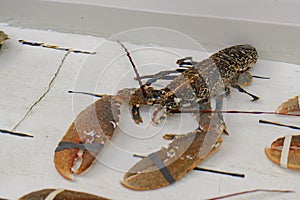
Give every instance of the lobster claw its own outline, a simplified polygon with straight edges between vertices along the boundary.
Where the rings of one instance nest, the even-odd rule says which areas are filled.
[[[299,98],[300,97],[296,96],[293,98],[289,99],[285,102],[280,105],[276,110],[276,112],[281,114],[294,113],[299,113],[300,111],[299,102]]]
[[[87,170],[93,163],[107,141],[111,139],[118,122],[120,112],[119,109],[120,105],[118,101],[115,101],[114,96],[106,95],[83,110],[76,118],[67,131],[55,150],[54,159],[55,166],[58,172],[65,178],[69,180],[74,179],[74,174],[77,175]]]
[[[160,188],[171,184],[183,177],[187,173],[197,166],[202,161],[217,150],[220,146],[222,142],[221,134],[222,134],[225,126],[221,125],[220,126],[214,127],[206,131],[199,130],[199,129],[189,133],[181,135],[177,135],[171,143],[166,148],[164,147],[160,150],[152,153],[138,162],[124,175],[122,183],[125,187],[135,190],[150,190]]]
[[[33,192],[23,196],[24,197],[19,198],[19,200],[36,200],[41,199],[54,200],[63,200],[67,199],[78,200],[86,199],[84,200],[109,200],[106,198],[102,197],[86,193],[61,189],[44,189],[42,190]]]
[[[288,140],[288,136],[279,138],[272,143],[270,148],[265,148],[265,152],[268,158],[273,162],[280,166],[281,166],[285,167],[282,162],[282,156],[287,156],[286,161],[286,167],[292,169],[300,170],[300,135],[292,135],[294,136],[289,136],[290,141],[289,144],[285,144],[285,140]],[[287,148],[287,155],[284,155],[283,150],[284,152],[284,148]],[[283,146],[286,145],[290,145],[286,147]]]

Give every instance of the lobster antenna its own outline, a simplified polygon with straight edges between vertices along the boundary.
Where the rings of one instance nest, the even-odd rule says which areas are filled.
[[[234,110],[172,110],[171,113],[219,113],[236,114],[259,114],[276,115],[293,116],[300,116],[300,114],[286,113],[282,113],[267,111],[252,111]]]
[[[265,120],[259,120],[259,123],[267,124],[274,125],[278,126],[285,127],[293,129],[300,130],[300,127],[291,125],[288,125],[276,122],[273,122]]]
[[[72,90],[68,91],[68,93],[73,94],[80,94],[92,96],[101,98],[102,96],[103,98],[103,95],[92,93],[87,92],[75,91],[70,91]]]
[[[222,196],[212,198],[206,199],[209,200],[215,200],[224,199],[230,197],[246,194],[259,192],[263,192],[278,193],[293,193],[296,191],[288,190],[277,190],[261,189],[254,189],[256,190],[241,191],[243,192],[234,193]]]
[[[117,41],[122,47],[125,51],[133,68],[136,75],[136,78],[139,83],[141,89],[144,97],[145,99],[147,96],[147,94],[145,90],[145,84],[144,86],[141,80],[140,76],[137,70],[136,65],[135,65],[131,56],[127,48],[119,41]]]
[[[7,130],[3,129],[0,129],[0,133],[8,134],[16,136],[24,137],[28,137],[33,138],[33,136],[28,134],[17,132]]]
[[[300,116],[300,114],[290,113],[281,113],[270,111],[253,111],[235,110],[172,110],[171,113],[216,113],[235,114],[252,114],[257,115],[261,114],[270,115],[274,115],[293,116]],[[287,125],[275,122],[271,122],[264,120],[259,120],[259,123],[271,124],[274,125],[286,127],[294,129],[300,130],[300,127],[295,126],[291,125]],[[98,97],[102,97],[103,96],[91,93],[83,92],[79,92],[67,91],[70,93],[77,93],[90,95]]]

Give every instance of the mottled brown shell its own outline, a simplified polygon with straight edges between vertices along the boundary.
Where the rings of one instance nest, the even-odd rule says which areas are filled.
[[[54,197],[54,200],[109,200],[106,198],[102,197],[86,193],[79,192],[75,191],[68,190],[64,190],[58,194]],[[55,191],[57,189],[44,189],[42,190],[33,192],[26,195],[20,198],[19,200],[41,200],[45,199],[48,195]]]

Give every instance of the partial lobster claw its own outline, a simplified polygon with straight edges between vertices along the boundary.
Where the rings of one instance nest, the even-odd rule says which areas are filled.
[[[121,105],[113,101],[113,96],[106,95],[83,110],[76,118],[55,150],[54,161],[56,168],[61,175],[67,179],[71,180],[74,178],[73,174],[80,174],[88,169],[92,164],[106,142],[111,139],[112,136],[117,125],[119,114],[119,106]]]
[[[33,192],[26,195],[20,198],[19,200],[55,200],[67,200],[65,199],[74,200],[109,200],[106,198],[90,194],[74,191],[67,190],[63,189],[44,189],[42,190]]]
[[[265,152],[268,158],[272,161],[278,165],[292,169],[300,170],[300,135],[295,135],[291,136],[288,136],[279,138],[275,141],[272,143],[270,148],[265,148]],[[284,141],[289,139],[289,142]],[[286,153],[283,152],[286,151]],[[286,159],[286,161],[283,160]],[[284,146],[287,145],[289,146]]]
[[[222,142],[221,134],[222,134],[225,128],[223,124],[219,123],[215,124],[206,131],[198,130],[182,135],[176,135],[174,140],[169,144],[167,148],[164,147],[160,150],[150,154],[137,163],[124,175],[122,183],[125,187],[135,190],[150,190],[160,188],[171,184],[183,177],[187,173],[197,166],[202,161],[217,150],[220,146]],[[218,115],[213,115],[215,119]]]
[[[289,99],[285,102],[280,105],[276,110],[276,112],[281,114],[294,113],[299,113],[300,111],[299,102],[299,98],[300,97],[296,96],[293,98]]]

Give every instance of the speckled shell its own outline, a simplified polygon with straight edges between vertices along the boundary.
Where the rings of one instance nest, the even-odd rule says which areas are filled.
[[[66,190],[62,190],[62,192],[61,192],[54,197],[55,200],[67,200],[65,199],[74,200],[83,200],[81,199],[88,200],[107,200],[107,198],[102,197],[86,193],[79,192],[75,191]],[[56,190],[57,189],[45,189],[37,191],[36,191],[23,196],[18,200],[41,200],[47,198],[49,194],[50,194]]]

